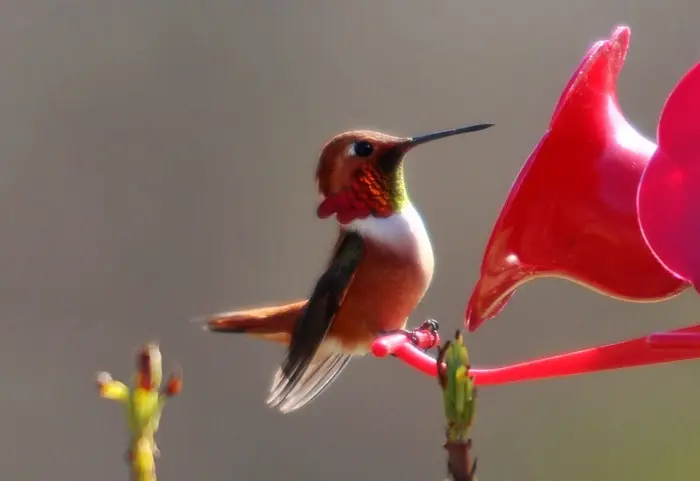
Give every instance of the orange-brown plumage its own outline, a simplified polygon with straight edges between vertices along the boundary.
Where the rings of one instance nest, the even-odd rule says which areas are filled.
[[[322,149],[316,171],[316,181],[321,200],[316,214],[322,219],[335,215],[339,225],[339,236],[326,269],[307,300],[216,315],[209,319],[207,324],[210,331],[244,333],[289,345],[286,358],[276,373],[268,402],[287,412],[300,408],[314,399],[341,373],[352,355],[368,353],[374,339],[385,332],[403,329],[410,314],[421,300],[432,279],[434,264],[432,248],[419,214],[409,202],[403,179],[403,160],[405,153],[415,146],[433,140],[465,132],[480,130],[491,125],[478,125],[411,138],[399,138],[376,132],[364,131],[346,132],[331,139]]]
[[[267,306],[217,314],[207,320],[209,330],[216,332],[237,332],[246,333],[252,336],[285,344],[289,343],[291,333],[308,300],[302,300],[280,305]]]
[[[389,246],[381,244],[371,239],[365,239],[365,256],[356,271],[352,284],[349,288],[330,329],[329,336],[338,342],[344,350],[356,353],[369,350],[372,342],[380,333],[404,328],[408,317],[423,296],[430,282],[432,275],[432,259],[428,260],[428,265],[410,250],[395,250]]]
[[[365,140],[372,143],[375,147],[376,155],[379,155],[403,139],[377,132],[359,130],[348,132],[338,135],[327,142],[322,149],[316,171],[316,179],[319,192],[322,196],[327,197],[337,194],[343,190],[353,186],[357,169],[363,165],[369,165],[373,164],[372,160],[350,155],[348,148],[352,143],[358,140]]]
[[[328,337],[339,344],[345,350],[356,353],[368,349],[376,336],[382,332],[404,328],[409,314],[413,310],[427,288],[430,280],[424,266],[409,250],[396,250],[367,238],[365,242],[365,254],[355,273],[352,284],[349,288],[328,333]],[[209,329],[213,331],[245,333],[255,337],[288,345],[295,325],[309,300],[300,300],[291,303],[247,309],[215,315],[207,320]]]

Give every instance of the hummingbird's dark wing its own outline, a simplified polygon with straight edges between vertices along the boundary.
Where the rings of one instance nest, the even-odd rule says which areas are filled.
[[[319,279],[301,316],[294,328],[286,358],[275,377],[267,403],[278,407],[281,411],[288,412],[298,409],[318,396],[340,373],[350,360],[350,355],[336,352],[319,352],[319,348],[326,336],[335,318],[356,271],[364,256],[365,250],[364,243],[361,236],[354,232],[346,232],[341,237],[326,271]]]

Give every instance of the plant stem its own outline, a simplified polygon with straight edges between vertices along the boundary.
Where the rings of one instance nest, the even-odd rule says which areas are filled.
[[[132,448],[134,451],[132,458],[130,469],[131,476],[130,477],[131,481],[157,481],[156,469],[153,451],[150,441],[144,437],[138,440]]]
[[[471,438],[465,442],[447,442],[444,446],[448,454],[447,470],[450,476],[454,481],[476,481],[476,459],[472,460],[471,451],[472,443]]]
[[[475,408],[476,390],[469,372],[469,356],[460,331],[457,331],[454,340],[448,341],[441,347],[437,358],[438,378],[442,390],[444,409],[446,420],[446,441],[444,448],[448,454],[447,468],[450,477],[455,481],[476,481],[476,461],[471,454],[472,442],[470,436],[470,429],[472,425]]]

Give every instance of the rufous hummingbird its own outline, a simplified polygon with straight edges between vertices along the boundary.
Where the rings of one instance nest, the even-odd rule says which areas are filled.
[[[317,282],[309,299],[290,303],[217,314],[205,319],[206,328],[213,332],[243,333],[289,345],[286,358],[278,369],[271,386],[267,403],[285,413],[299,409],[320,395],[338,376],[353,356],[369,353],[372,342],[380,335],[397,331],[412,335],[405,328],[408,317],[421,300],[432,279],[434,268],[434,257],[429,237],[419,214],[410,201],[404,182],[403,160],[407,152],[418,145],[459,134],[483,130],[494,124],[479,124],[408,138],[400,138],[373,131],[349,131],[333,137],[322,149],[316,171],[316,180],[320,198],[317,214],[322,220],[335,214],[339,227],[339,235],[326,269]]]

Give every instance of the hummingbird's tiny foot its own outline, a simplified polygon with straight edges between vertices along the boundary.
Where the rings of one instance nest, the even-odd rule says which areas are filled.
[[[416,333],[416,330],[412,329],[404,329],[402,330],[401,330],[411,343],[415,346],[419,344],[419,339]]]
[[[438,334],[439,330],[439,324],[437,320],[433,319],[427,319],[421,327],[425,330],[429,331],[434,334],[433,339],[433,344],[430,348],[438,347],[439,342],[439,338]],[[426,353],[427,351],[429,349],[426,349]]]
[[[433,319],[428,319],[420,326],[419,330],[427,330],[434,333],[439,331],[439,322]]]
[[[428,319],[420,327],[413,329],[402,328],[393,330],[389,330],[381,332],[380,336],[386,336],[396,334],[401,334],[406,337],[409,342],[414,346],[419,348],[421,351],[426,352],[429,348],[436,347],[432,345],[428,348],[420,348],[421,341],[417,333],[423,332],[437,333],[439,327],[438,322],[432,319]]]
[[[421,329],[412,329],[408,330],[406,329],[402,329],[401,331],[414,346],[418,346],[420,344],[420,340],[418,337],[416,332]]]
[[[406,328],[399,328],[401,329],[387,330],[381,332],[380,336],[388,336],[396,334],[401,334],[405,336],[412,344],[417,345],[418,343],[418,339],[414,331],[415,330],[404,329]]]
[[[418,328],[411,330],[410,339],[412,343],[416,346],[420,345],[420,340],[418,339],[417,332],[429,332],[434,334],[438,332],[439,328],[439,325],[437,321],[433,319],[428,319],[421,324]],[[431,348],[436,346],[432,345],[431,346],[421,349],[423,352],[427,352]],[[438,338],[434,336],[434,342]]]

